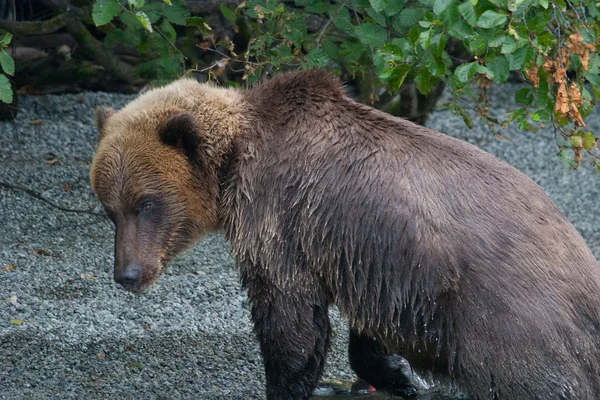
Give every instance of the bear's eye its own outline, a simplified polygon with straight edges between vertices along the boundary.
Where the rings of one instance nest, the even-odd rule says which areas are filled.
[[[142,203],[140,207],[140,212],[145,213],[147,213],[151,211],[153,207],[153,203],[150,201],[146,201]]]

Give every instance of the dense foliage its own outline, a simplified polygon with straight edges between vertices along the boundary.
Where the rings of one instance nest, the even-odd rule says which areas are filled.
[[[200,16],[191,16],[183,0],[95,0],[91,13],[93,22],[103,34],[105,45],[131,48],[145,56],[145,61],[136,65],[136,72],[141,78],[157,81],[167,81],[183,74],[186,69],[195,68],[214,76],[236,77],[250,83],[277,70],[300,68],[325,68],[366,83],[363,87],[370,93],[362,99],[375,101],[382,96],[399,93],[410,84],[423,94],[437,91],[442,84],[449,89],[453,99],[446,105],[470,126],[472,116],[477,115],[493,129],[514,122],[522,129],[535,130],[546,125],[555,127],[560,156],[568,167],[577,167],[586,151],[600,171],[600,160],[597,155],[597,135],[586,130],[584,122],[600,95],[599,6],[595,1],[560,0],[555,2],[544,0],[294,0],[246,0],[234,9],[221,4],[222,19],[235,33],[235,38],[217,33]],[[487,107],[487,89],[492,85],[501,85],[514,77],[527,83],[514,96],[520,107],[506,115],[497,115]],[[204,65],[189,57],[185,47],[190,44],[216,56]],[[2,48],[0,62],[5,72],[11,74],[10,66]],[[0,74],[0,96],[6,84]],[[0,47],[7,47],[6,36]]]
[[[6,74],[13,75],[15,70],[15,66],[14,61],[10,55],[8,54],[6,50],[12,39],[13,35],[7,32],[0,37],[0,101],[7,103],[11,103],[13,100],[13,94],[11,86]]]

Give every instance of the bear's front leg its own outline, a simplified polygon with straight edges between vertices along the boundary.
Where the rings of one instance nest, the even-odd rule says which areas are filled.
[[[394,354],[390,354],[384,345],[370,336],[360,332],[350,327],[349,350],[349,359],[351,367],[359,377],[373,386],[379,391],[384,391],[394,395],[406,398],[412,398],[417,396],[419,389],[410,366],[407,361],[398,355]]]
[[[265,369],[267,400],[295,400],[308,399],[315,388],[323,369],[331,332],[328,313],[328,306],[325,296],[317,290],[318,284],[307,279],[299,280],[298,275],[283,285],[274,283],[268,278],[256,276],[250,277],[246,275],[243,280],[248,291],[254,329],[260,344]]]

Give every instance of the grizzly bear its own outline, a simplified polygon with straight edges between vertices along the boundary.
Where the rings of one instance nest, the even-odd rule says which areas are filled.
[[[95,116],[100,138],[91,170],[91,186],[116,226],[114,278],[128,291],[141,292],[155,281],[170,260],[209,231],[222,230],[232,247],[249,299],[254,327],[264,360],[267,399],[309,399],[324,367],[331,333],[327,307],[336,305],[351,327],[349,358],[355,373],[379,390],[410,396],[418,394],[411,370],[458,389],[472,399],[600,399],[600,269],[587,244],[539,186],[519,171],[470,144],[351,101],[338,80],[321,71],[287,72],[248,89],[226,89],[185,79],[145,93],[118,112],[101,107]],[[411,369],[398,362],[395,353],[407,358]]]

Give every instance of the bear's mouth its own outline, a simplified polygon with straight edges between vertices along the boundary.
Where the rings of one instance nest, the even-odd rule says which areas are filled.
[[[123,290],[133,293],[137,294],[141,294],[149,287],[154,285],[164,270],[165,265],[162,261],[158,263],[158,267],[145,271],[142,275],[141,280],[137,281],[124,281],[118,282],[118,285],[122,287]]]
[[[119,283],[122,289],[129,292],[137,294],[141,294],[149,287],[153,285],[156,281],[157,277],[155,277],[139,284],[135,284]]]

